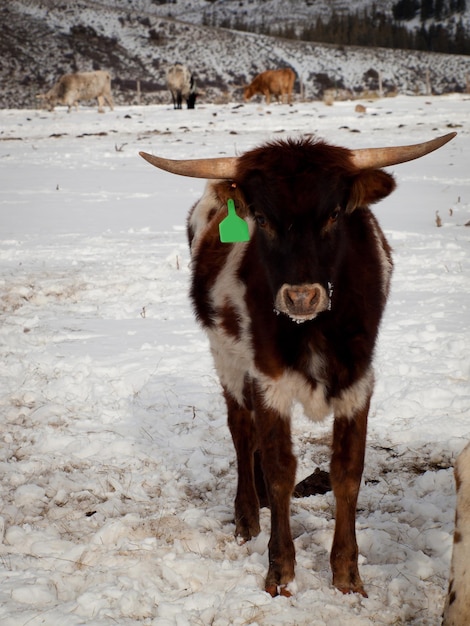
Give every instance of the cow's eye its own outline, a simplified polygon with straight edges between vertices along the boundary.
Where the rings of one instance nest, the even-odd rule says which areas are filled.
[[[339,207],[336,207],[331,213],[328,219],[326,227],[327,226],[328,227],[333,225],[338,219],[340,214],[340,211]]]
[[[339,208],[336,208],[330,215],[329,221],[332,223],[336,222],[338,218],[340,213]]]
[[[256,221],[256,222],[260,227],[264,227],[267,226],[267,221],[264,215],[260,213],[255,213],[254,217]]]

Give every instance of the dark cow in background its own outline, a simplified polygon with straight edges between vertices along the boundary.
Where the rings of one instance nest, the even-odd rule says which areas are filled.
[[[70,112],[72,106],[78,107],[78,101],[98,99],[98,112],[104,112],[103,104],[106,102],[112,111],[113,109],[113,99],[111,93],[111,75],[106,71],[99,70],[95,71],[67,74],[62,76],[46,94],[41,94],[36,97],[43,100],[51,112],[57,104],[68,106],[68,112]]]
[[[295,80],[295,74],[293,70],[289,68],[274,70],[267,70],[258,75],[249,85],[244,88],[244,99],[248,100],[257,94],[265,95],[266,105],[270,104],[271,95],[275,96],[277,101],[282,102],[286,100],[290,105],[292,98],[292,93]]]
[[[194,78],[187,66],[180,63],[176,63],[168,68],[166,72],[166,79],[168,88],[171,92],[173,103],[175,109],[181,109],[183,100],[186,101],[188,109],[194,109],[197,94],[196,91],[196,87]]]
[[[455,474],[457,497],[453,551],[452,556],[448,594],[444,611],[443,626],[466,626],[470,624],[470,443],[458,456],[455,466]]]
[[[332,412],[334,419],[330,478],[336,501],[336,523],[331,554],[333,584],[344,593],[355,592],[367,596],[358,571],[358,549],[355,532],[356,505],[363,470],[368,411],[374,384],[372,361],[379,326],[389,290],[392,262],[389,246],[369,206],[387,196],[396,187],[393,177],[380,168],[423,156],[445,144],[456,134],[451,134],[416,146],[352,151],[309,139],[272,142],[234,158],[174,161],[140,153],[152,165],[177,174],[212,179],[189,215],[188,230],[192,261],[191,295],[197,317],[206,331],[227,406],[228,422],[237,455],[238,481],[235,503],[235,534],[246,541],[260,533],[259,508],[267,500],[272,514],[268,570],[264,588],[272,595],[291,595],[293,590],[295,554],[290,527],[290,501],[295,485],[296,464],[291,439],[291,408],[298,401],[312,420],[321,420]],[[226,218],[228,200],[234,203],[239,216],[248,222],[250,241],[220,243],[219,224]]]

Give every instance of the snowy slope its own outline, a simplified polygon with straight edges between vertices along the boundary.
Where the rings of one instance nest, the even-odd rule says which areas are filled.
[[[376,626],[397,624],[436,626],[442,609],[450,561],[455,499],[452,463],[470,437],[469,335],[470,283],[470,180],[469,99],[456,95],[443,97],[400,97],[367,102],[367,114],[356,115],[353,103],[297,103],[293,106],[203,105],[193,111],[173,111],[169,105],[124,106],[100,116],[93,107],[68,114],[60,107],[51,115],[32,110],[0,110],[0,160],[2,225],[0,243],[1,360],[0,369],[0,620],[2,626],[157,625]],[[297,554],[297,596],[273,599],[263,592],[270,515],[263,509],[261,536],[240,547],[233,537],[234,455],[225,419],[223,403],[205,338],[194,321],[188,299],[189,261],[185,235],[186,212],[202,191],[203,181],[177,178],[151,167],[137,156],[139,149],[177,158],[239,153],[267,139],[312,132],[348,148],[415,142],[448,132],[456,128],[458,137],[439,151],[420,160],[393,168],[399,189],[374,209],[394,249],[395,266],[392,294],[382,327],[376,358],[377,383],[371,414],[365,474],[359,501],[358,526],[361,572],[370,598],[342,595],[332,588],[328,559],[334,525],[332,494],[292,500],[292,524]],[[330,423],[312,424],[297,410],[293,428],[300,480],[318,466],[327,469]]]
[[[280,23],[296,26],[301,25],[320,17],[325,21],[329,19],[333,13],[340,14],[361,12],[367,9],[371,14],[374,9],[392,16],[393,5],[397,4],[397,0],[338,0],[218,0],[214,1],[202,0],[176,0],[172,2],[151,2],[151,0],[134,0],[133,5],[135,10],[159,15],[163,17],[173,17],[181,20],[198,24],[211,23],[215,17],[218,24],[223,20],[237,19],[251,25],[276,27]],[[467,5],[466,11],[458,16],[466,23],[470,22],[470,7]],[[123,9],[129,6],[126,0],[118,0],[112,3]],[[412,28],[419,25],[418,18],[405,24]],[[102,0],[101,4],[111,4]]]
[[[136,81],[141,81],[141,103],[167,103],[170,97],[165,85],[165,68],[176,61],[187,62],[195,74],[200,94],[199,103],[241,101],[243,86],[265,68],[291,66],[297,73],[296,91],[299,98],[302,86],[304,99],[320,99],[327,88],[344,88],[356,95],[378,90],[378,72],[382,75],[384,93],[426,94],[428,77],[435,94],[466,91],[470,68],[470,58],[465,56],[422,53],[402,50],[349,48],[291,41],[223,29],[201,26],[202,9],[222,11],[241,7],[238,2],[214,3],[203,1],[190,3],[192,10],[184,2],[162,5],[145,2],[98,2],[85,0],[62,3],[39,0],[12,0],[0,8],[0,14],[4,27],[0,41],[1,62],[0,67],[0,107],[37,107],[36,94],[46,91],[60,75],[67,72],[102,68],[112,72],[115,98],[119,104],[137,104]],[[262,15],[284,19],[284,12],[291,2],[243,3],[243,9],[259,15],[262,4]],[[303,4],[299,1],[292,4],[293,9],[315,11],[328,3]],[[195,23],[181,21],[193,19]]]

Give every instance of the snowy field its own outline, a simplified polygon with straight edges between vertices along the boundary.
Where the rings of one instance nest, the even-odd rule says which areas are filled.
[[[439,624],[446,588],[451,554],[455,496],[452,462],[470,438],[469,331],[470,307],[470,160],[470,98],[459,95],[442,97],[406,97],[366,102],[367,113],[358,116],[351,101],[329,107],[317,102],[282,105],[201,105],[193,111],[175,111],[168,106],[123,107],[99,116],[95,108],[82,107],[77,111],[0,110],[1,239],[0,244],[1,343],[0,406],[0,622],[2,626],[155,625],[373,626]],[[204,335],[195,323],[188,299],[189,260],[185,236],[186,213],[203,189],[204,181],[176,177],[153,169],[138,156],[139,149],[170,157],[235,155],[268,139],[312,133],[350,148],[419,142],[456,129],[459,135],[444,148],[417,161],[390,168],[398,180],[398,190],[374,209],[393,247],[396,269],[376,356],[377,383],[371,412],[366,464],[357,521],[361,574],[370,598],[343,595],[331,587],[329,552],[334,527],[332,493],[292,501],[292,524],[297,554],[297,596],[272,598],[262,590],[267,564],[269,511],[262,509],[262,534],[241,547],[235,542],[232,508],[236,478],[234,456],[220,392]],[[330,421],[318,427],[297,411],[293,419],[299,481],[318,467],[328,469]]]

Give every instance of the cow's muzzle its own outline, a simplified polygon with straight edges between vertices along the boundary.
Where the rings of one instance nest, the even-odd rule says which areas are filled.
[[[275,311],[280,313],[284,313],[294,321],[299,323],[314,319],[320,313],[331,308],[330,299],[333,287],[329,286],[329,292],[319,283],[314,284],[292,285],[286,284],[282,285],[277,294],[274,305]]]

